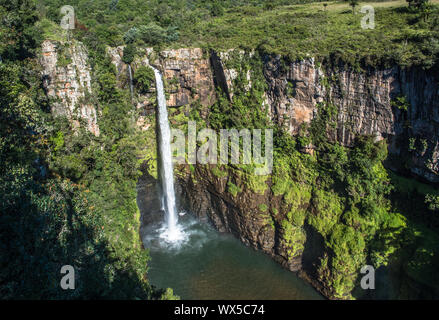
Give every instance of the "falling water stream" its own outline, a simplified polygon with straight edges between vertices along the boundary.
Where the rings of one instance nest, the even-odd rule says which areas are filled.
[[[169,124],[165,93],[161,74],[157,69],[153,68],[155,74],[157,94],[158,110],[159,139],[160,163],[160,172],[162,196],[162,205],[165,212],[166,222],[166,227],[162,235],[163,238],[171,242],[175,242],[181,240],[184,235],[181,231],[178,225],[178,218],[176,209],[174,185],[173,170],[171,147],[171,132]]]
[[[177,213],[175,198],[171,146],[171,136],[162,77],[159,71],[153,67],[156,81],[158,108],[158,138],[160,158],[159,166],[161,185],[161,206],[165,214],[165,222],[146,223],[141,228],[143,245],[149,250],[152,259],[148,263],[148,277],[152,285],[162,288],[172,287],[175,293],[184,299],[321,299],[322,297],[309,285],[292,273],[284,269],[265,254],[251,249],[229,234],[220,234],[208,224],[197,220],[189,214]],[[140,210],[145,214],[149,212],[151,203],[145,202],[145,206],[139,205]],[[144,194],[140,191],[138,196],[138,203],[143,203],[139,198],[152,194],[150,189]],[[179,222],[178,215],[182,215]]]
[[[130,81],[129,86],[130,84],[130,88],[131,100],[133,99],[133,92],[134,94],[133,89],[134,89],[133,86],[133,81],[132,70],[131,65],[128,65],[129,77]]]

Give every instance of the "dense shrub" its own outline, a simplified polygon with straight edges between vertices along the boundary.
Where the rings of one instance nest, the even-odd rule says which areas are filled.
[[[17,18],[17,32],[13,41],[8,40],[9,33],[0,32],[1,43],[0,48],[3,60],[0,65],[0,296],[5,299],[92,299],[103,298],[130,299],[169,298],[173,293],[152,290],[146,279],[148,253],[141,248],[138,232],[140,215],[136,204],[137,153],[143,140],[137,136],[131,113],[132,109],[128,94],[116,88],[115,69],[105,55],[105,47],[102,43],[89,41],[91,63],[94,67],[94,88],[97,97],[89,101],[100,111],[98,121],[102,134],[97,138],[82,128],[73,130],[68,120],[60,117],[54,119],[50,111],[50,103],[43,89],[40,68],[35,55],[38,40],[26,31],[34,28],[36,13],[32,1],[0,2],[0,20],[4,21],[11,17]],[[63,265],[73,265],[76,275],[75,290],[63,290],[60,286],[61,275],[60,270]]]
[[[155,77],[154,72],[151,68],[143,66],[141,66],[135,71],[134,78],[134,82],[136,87],[139,91],[140,93],[144,94],[148,92],[151,87],[155,82]]]

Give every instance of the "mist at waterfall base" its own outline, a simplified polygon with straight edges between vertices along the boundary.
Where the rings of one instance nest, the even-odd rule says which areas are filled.
[[[264,254],[246,247],[232,236],[218,233],[210,226],[195,219],[189,214],[182,214],[179,222],[176,208],[170,138],[171,138],[162,77],[159,71],[153,68],[155,74],[157,90],[158,110],[160,166],[161,193],[162,209],[165,213],[165,221],[149,225],[142,229],[142,238],[144,246],[149,249],[151,259],[148,264],[149,268],[148,276],[150,283],[160,288],[172,287],[175,294],[184,299],[321,299],[320,295],[309,285],[292,273],[284,269]]]
[[[164,241],[160,236],[163,231],[161,225],[150,225],[145,228],[143,234],[143,244],[149,251],[151,259],[148,263],[148,278],[151,284],[160,288],[173,288],[175,294],[184,299],[229,299],[252,300],[256,299],[265,300],[294,300],[323,299],[321,295],[307,283],[295,274],[283,268],[269,257],[263,253],[247,247],[231,235],[220,233],[207,223],[201,222],[190,214],[186,214],[178,220],[182,231],[186,236],[182,241],[172,243]]]

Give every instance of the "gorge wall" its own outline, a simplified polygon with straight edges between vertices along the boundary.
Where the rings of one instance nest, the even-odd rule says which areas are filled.
[[[317,67],[312,59],[283,66],[280,57],[266,60],[264,72],[269,85],[268,94],[272,115],[280,123],[285,122],[290,133],[297,134],[302,124],[309,123],[317,111],[317,103],[322,102],[327,94],[338,109],[338,117],[336,135],[331,138],[347,146],[351,146],[356,135],[373,135],[378,140],[386,139],[389,146],[390,160],[388,165],[394,169],[409,170],[412,174],[432,182],[439,182],[439,142],[439,91],[438,80],[434,75],[419,68],[402,69],[396,66],[390,69],[374,70],[359,73],[342,65]],[[397,106],[394,102],[399,97],[407,97],[406,109]],[[408,146],[412,138],[412,147]]]
[[[301,128],[307,127],[318,112],[319,105],[329,98],[337,108],[337,124],[335,132],[328,132],[331,139],[348,147],[352,146],[356,135],[372,135],[376,141],[387,139],[389,153],[388,166],[393,169],[402,171],[433,183],[439,182],[438,145],[439,124],[438,105],[438,83],[433,75],[419,69],[404,69],[397,67],[359,73],[343,65],[320,65],[312,59],[294,62],[286,62],[280,57],[266,57],[262,61],[263,75],[267,85],[261,108],[266,108],[272,121],[283,127],[292,135],[300,134]],[[300,227],[286,228],[282,225],[292,205],[285,205],[282,196],[273,194],[271,176],[258,181],[266,187],[258,190],[252,189],[244,177],[237,171],[218,172],[218,167],[206,165],[179,165],[177,169],[177,192],[181,207],[214,225],[217,230],[233,234],[245,244],[264,252],[291,271],[298,271],[327,297],[334,297],[327,283],[318,279],[316,263],[325,253],[325,246],[323,237],[306,223]],[[166,85],[171,124],[176,125],[193,110],[197,110],[203,121],[207,121],[210,107],[218,100],[218,90],[222,91],[228,100],[234,100],[234,81],[240,76],[239,63],[241,59],[251,58],[253,54],[236,51],[203,53],[200,49],[186,49],[170,50],[158,53],[148,48],[144,56],[132,63],[134,73],[139,66],[152,64],[163,72]],[[154,112],[155,91],[153,87],[147,95],[139,95],[136,105],[142,115]],[[312,213],[318,210],[311,200],[301,204],[303,210]],[[248,70],[243,77],[247,80],[246,90],[250,89],[254,82],[252,70]],[[229,191],[230,182],[240,190],[235,193]],[[150,211],[159,216],[158,206],[152,206]],[[303,152],[312,153],[314,146],[310,145]],[[140,124],[145,131],[148,127],[143,119]],[[143,217],[145,221],[151,221],[151,217]],[[401,97],[404,105],[397,103]],[[149,188],[150,192],[155,193],[156,189]],[[149,176],[148,184],[154,179]],[[112,60],[121,60],[118,56]]]
[[[261,108],[268,108],[270,118],[275,123],[282,126],[293,135],[298,134],[301,127],[309,124],[318,111],[318,104],[329,98],[338,109],[337,129],[331,138],[346,146],[352,146],[356,135],[372,135],[378,141],[385,138],[389,146],[390,160],[387,165],[395,170],[402,170],[433,183],[439,182],[439,82],[433,74],[418,68],[404,69],[396,66],[388,69],[369,69],[360,73],[344,65],[323,65],[311,59],[293,62],[286,62],[280,57],[268,57],[263,57],[263,71],[267,84],[267,88]],[[200,103],[201,116],[205,119],[210,107],[216,100],[215,86],[225,92],[228,99],[233,100],[233,82],[241,71],[227,64],[232,53],[241,57],[246,54],[242,51],[230,51],[222,53],[203,53],[200,48],[168,50],[156,54],[152,49],[147,49],[144,58],[133,62],[134,73],[138,66],[151,64],[162,70],[167,83],[168,105],[171,109]],[[137,109],[153,112],[154,95],[152,89],[151,94],[141,98],[137,105]],[[111,54],[113,61],[121,61],[120,56],[123,50],[119,49],[117,55]],[[252,75],[250,69],[245,76],[251,87]],[[406,99],[406,106],[398,105],[398,98]],[[123,67],[119,64],[119,73],[126,73]]]
[[[346,146],[351,146],[356,135],[374,135],[377,140],[386,139],[389,146],[390,160],[388,164],[392,169],[408,171],[417,176],[434,183],[439,182],[439,84],[434,75],[419,68],[404,69],[397,67],[381,70],[370,70],[360,73],[342,65],[336,67],[317,64],[314,59],[285,63],[281,57],[263,57],[263,71],[268,86],[262,108],[268,107],[270,118],[294,135],[299,133],[301,126],[309,124],[317,112],[319,104],[328,96],[338,108],[338,121],[336,134],[332,138]],[[133,62],[134,73],[138,66],[151,64],[161,68],[167,83],[168,107],[173,108],[191,105],[196,102],[201,104],[202,117],[206,118],[209,108],[216,100],[215,86],[225,91],[229,99],[233,99],[233,82],[239,71],[226,65],[232,51],[221,53],[204,53],[200,48],[169,50],[157,53],[150,48],[145,50],[144,58]],[[52,112],[57,115],[66,115],[76,128],[85,120],[85,127],[95,135],[99,135],[96,109],[89,100],[92,94],[91,69],[87,61],[87,52],[81,43],[65,46],[52,41],[44,41],[40,61],[43,68],[43,77],[48,96],[54,99]],[[122,61],[123,47],[108,48],[108,53],[117,69],[118,81],[121,86],[126,86],[128,81],[128,66]],[[138,122],[140,127],[144,121],[143,115],[154,112],[154,89],[148,95],[140,96],[135,105],[141,113]],[[399,97],[407,97],[407,109],[399,108],[393,103]],[[251,86],[251,72],[246,75]],[[237,55],[245,55],[240,50]]]
[[[329,98],[337,108],[337,126],[330,138],[348,147],[352,145],[356,135],[372,135],[377,140],[387,139],[389,152],[388,167],[408,173],[433,183],[439,183],[439,84],[433,74],[417,68],[403,69],[396,66],[389,69],[356,71],[344,65],[321,64],[311,59],[287,63],[282,57],[264,56],[262,60],[262,71],[266,86],[261,107],[267,110],[271,121],[284,128],[293,136],[309,125],[318,112],[320,104]],[[306,224],[288,231],[294,233],[293,239],[286,241],[286,229],[281,225],[291,207],[282,203],[282,196],[275,195],[271,189],[272,181],[269,176],[257,182],[265,187],[257,189],[248,188],[246,178],[236,171],[220,172],[214,166],[202,165],[179,165],[176,170],[178,198],[182,207],[203,219],[209,220],[219,231],[232,233],[244,243],[268,254],[289,270],[299,271],[325,295],[331,298],[331,293],[325,283],[319,281],[314,273],[316,260],[323,255],[324,248],[322,236]],[[219,53],[207,53],[198,48],[169,50],[157,52],[148,47],[131,65],[134,75],[139,67],[152,65],[161,70],[164,78],[171,124],[175,124],[195,110],[203,121],[207,121],[210,107],[219,99],[218,90],[224,92],[227,99],[234,101],[234,82],[240,74],[239,59],[251,58],[252,54],[235,50]],[[41,61],[47,94],[56,99],[53,113],[67,115],[76,126],[82,118],[88,130],[99,136],[98,118],[99,114],[86,98],[91,92],[92,73],[86,61],[86,52],[79,43],[69,49],[71,59],[59,64],[58,49],[54,43],[46,41],[43,45]],[[138,112],[137,124],[144,131],[155,137],[154,124],[149,116],[155,112],[155,85],[145,94],[136,93],[133,102]],[[128,66],[123,62],[123,47],[107,48],[107,53],[115,66],[119,87],[129,88]],[[160,213],[153,176],[147,176],[142,183],[144,199],[140,201],[152,215]],[[250,89],[254,82],[253,71],[248,69],[243,76],[247,81],[246,90]],[[314,212],[316,208],[311,201],[306,201],[300,205],[307,212]],[[240,192],[229,192],[229,183],[238,187]],[[310,145],[303,152],[312,153],[314,146]],[[144,215],[142,218],[146,224],[152,218]]]

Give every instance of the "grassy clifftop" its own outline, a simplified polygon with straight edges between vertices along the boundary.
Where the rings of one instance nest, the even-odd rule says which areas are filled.
[[[78,23],[75,32],[76,36],[94,38],[112,46],[132,43],[136,46],[184,47],[201,47],[225,50],[230,48],[259,49],[267,53],[284,55],[292,59],[298,59],[306,56],[325,57],[332,55],[354,65],[362,64],[375,66],[384,64],[419,65],[430,67],[435,64],[439,46],[439,0],[430,0],[430,8],[428,12],[417,12],[408,9],[407,1],[360,2],[355,8],[355,14],[347,2],[341,1],[319,2],[291,0],[277,1],[248,0],[236,1],[208,1],[188,0],[148,1],[128,0],[112,1],[113,6],[109,5],[108,1],[98,0],[92,3],[82,0],[72,1]],[[41,15],[58,24],[62,16],[58,10],[65,4],[59,0],[40,0],[39,8]],[[360,13],[361,8],[366,5],[374,7],[375,17],[375,29],[361,29],[361,21],[367,13]],[[45,23],[46,28],[58,37],[49,23]]]
[[[199,22],[182,34],[182,41],[187,45],[211,45],[217,48],[226,49],[232,47],[255,48],[260,47],[266,52],[286,55],[293,59],[297,59],[307,56],[324,57],[335,54],[354,65],[363,59],[367,64],[396,63],[403,65],[420,64],[430,67],[436,60],[435,56],[439,49],[438,0],[433,2],[433,9],[429,17],[424,19],[421,13],[409,12],[406,1],[362,2],[355,8],[355,14],[352,13],[352,8],[346,2],[329,2],[298,5],[279,6],[271,10],[249,6],[230,10],[221,17]],[[360,12],[361,6],[371,5],[375,11],[375,29],[361,29],[361,20],[367,15]]]

